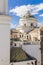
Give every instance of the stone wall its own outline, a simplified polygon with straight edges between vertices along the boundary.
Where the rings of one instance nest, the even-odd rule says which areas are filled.
[[[41,40],[41,65],[43,65],[43,32],[42,28],[40,32],[41,38],[40,36]]]

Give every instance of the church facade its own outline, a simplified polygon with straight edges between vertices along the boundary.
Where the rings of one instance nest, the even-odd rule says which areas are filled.
[[[27,32],[26,33],[32,30],[36,27],[37,27],[37,19],[28,12],[21,18],[20,17],[18,28],[17,29],[21,32],[25,32],[23,33]]]
[[[38,23],[37,19],[28,12],[21,18],[20,18],[18,27],[15,29],[10,30],[12,31],[11,38],[14,39],[15,39],[15,37],[22,41],[33,42],[40,42],[40,28],[41,26],[38,27]],[[17,32],[16,33],[16,31],[17,31]],[[15,34],[16,34],[16,35],[15,36]]]

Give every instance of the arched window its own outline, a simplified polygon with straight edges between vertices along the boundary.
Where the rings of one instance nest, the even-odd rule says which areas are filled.
[[[32,65],[35,65],[33,64],[35,63],[31,62]]]
[[[33,26],[33,23],[31,23],[31,26]]]
[[[21,34],[20,37],[21,39]]]
[[[16,43],[13,45],[16,46]]]
[[[23,25],[26,27],[26,24]]]
[[[27,38],[28,40],[28,35]]]
[[[23,38],[23,35],[22,36]]]

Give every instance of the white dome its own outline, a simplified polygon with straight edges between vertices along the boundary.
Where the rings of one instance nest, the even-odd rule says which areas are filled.
[[[37,19],[28,12],[19,20],[19,23],[20,27],[18,27],[25,31],[27,31],[27,32],[36,27],[37,27]]]
[[[25,24],[26,24],[27,27],[29,25],[30,27],[31,23],[36,26],[37,24],[37,19],[28,12],[19,20],[19,23],[21,26]]]

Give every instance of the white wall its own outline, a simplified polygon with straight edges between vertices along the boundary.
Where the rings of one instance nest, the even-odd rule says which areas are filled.
[[[10,61],[10,24],[9,23],[11,22],[7,22],[11,19],[7,16],[2,15],[2,17],[0,14],[0,65],[9,65]],[[7,20],[6,21],[6,19],[7,19]]]
[[[22,46],[23,50],[24,50],[29,54],[37,59],[37,65],[41,65],[41,56],[40,45],[24,45]]]
[[[3,64],[7,65],[6,62],[8,63],[9,61],[9,51],[10,53],[9,48],[9,42],[10,44],[9,39],[9,32],[10,34],[9,29],[9,25],[0,25],[0,65],[4,65]]]
[[[35,61],[36,60],[30,60],[28,61],[16,62],[10,64],[10,65],[14,64],[12,65],[32,65],[31,62],[33,62],[34,64],[35,65]]]
[[[16,47],[21,47],[19,46],[23,45],[23,42],[21,41],[13,41],[12,46],[14,46],[14,48],[16,43]]]

